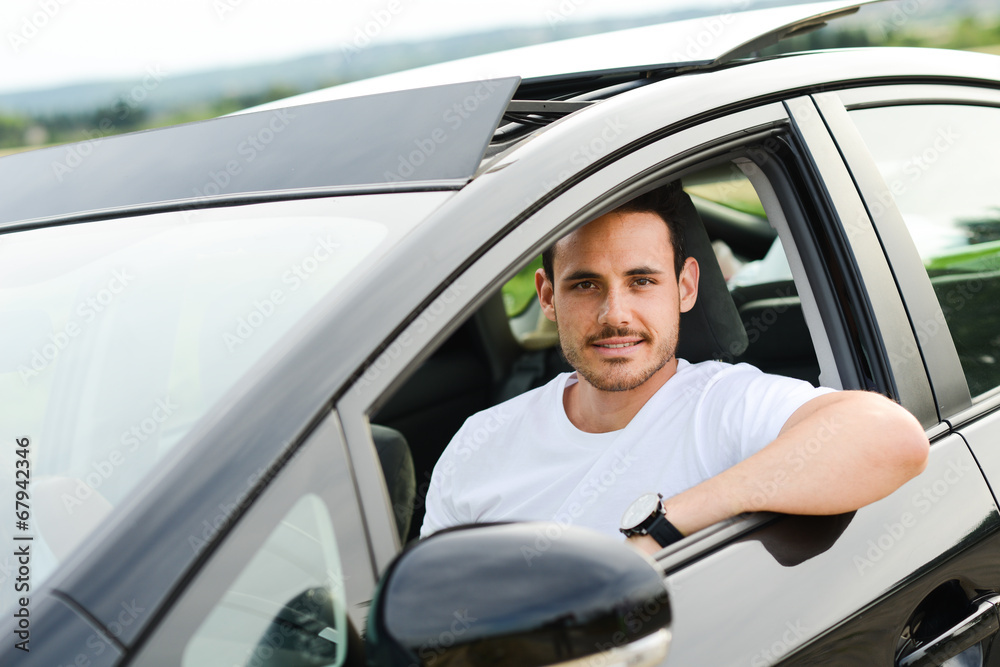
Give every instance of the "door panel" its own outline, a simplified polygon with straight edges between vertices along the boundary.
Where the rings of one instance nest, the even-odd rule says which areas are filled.
[[[978,419],[962,425],[960,432],[967,441],[995,495],[1000,491],[1000,407],[999,402],[996,397],[991,401],[993,410],[986,411],[987,405],[976,406],[982,414]]]
[[[1000,473],[1000,460],[988,445],[999,424],[988,416],[933,444],[929,469],[903,489],[913,489],[908,503],[883,516],[882,530],[873,525],[865,555],[855,563],[869,573],[868,562],[886,563],[883,547],[910,549],[908,540],[913,536],[934,545],[941,552],[923,565],[913,563],[911,580],[893,586],[890,593],[792,658],[786,664],[997,664],[991,653],[992,638],[979,645],[982,636],[991,637],[997,623],[992,602],[983,602],[998,591],[1000,571],[996,565],[997,519],[995,503],[987,501],[985,481]],[[865,206],[853,222],[844,221],[856,250],[858,230],[867,231],[867,220],[875,221],[868,248],[871,257],[891,259],[891,277],[866,275],[865,282],[896,300],[900,291],[905,299],[906,323],[899,322],[907,340],[887,345],[888,357],[922,364],[933,382],[935,405],[942,419],[955,426],[980,415],[982,408],[955,414],[971,403],[962,368],[972,380],[967,359],[961,363],[948,330],[952,323],[939,290],[928,279],[928,275],[962,269],[970,254],[981,263],[987,247],[969,252],[968,248],[989,240],[971,235],[963,242],[953,233],[943,260],[937,259],[945,237],[935,235],[929,216],[955,214],[987,195],[959,196],[950,210],[945,202],[949,196],[973,189],[981,174],[962,180],[961,169],[978,163],[976,159],[961,158],[956,136],[976,134],[967,129],[956,132],[947,124],[892,122],[897,107],[908,117],[920,116],[920,106],[890,107],[901,103],[898,87],[885,87],[886,101],[878,105],[873,89],[865,89],[865,105],[884,107],[848,114],[837,93],[821,93],[813,98],[836,141],[836,149],[850,163],[850,174]],[[977,321],[983,333],[993,330],[973,313],[974,302],[966,297],[958,308]],[[930,197],[935,203],[896,208],[900,197],[907,201]],[[947,152],[959,159],[951,167],[933,166]],[[869,113],[863,133],[854,124],[858,113]],[[966,142],[967,151],[983,152],[983,142]],[[971,643],[960,662],[945,662]],[[948,521],[961,521],[966,533],[955,532]],[[939,105],[924,107],[939,114],[949,107]],[[969,493],[972,505],[955,499]],[[873,132],[873,121],[887,121]],[[961,229],[962,220],[945,224]],[[921,660],[921,650],[933,655]],[[932,87],[940,97],[943,87]],[[853,99],[850,90],[841,95]],[[981,107],[977,115],[990,113]]]
[[[958,578],[973,590],[1000,591],[1000,562],[996,558],[1000,514],[973,458],[961,437],[948,435],[933,444],[928,470],[883,500],[841,517],[783,517],[686,567],[667,574],[674,616],[673,643],[666,665],[769,665],[779,663],[793,665],[891,665],[901,631],[916,605],[941,582]]]
[[[901,638],[897,646],[903,644],[902,635],[937,637],[941,625],[951,628],[950,619],[960,619],[974,605],[970,603],[995,591],[1000,572],[995,554],[1000,550],[1000,533],[993,532],[975,548],[962,552],[930,571],[921,574],[908,583],[885,597],[877,604],[836,629],[783,664],[809,666],[860,665],[885,665],[906,664],[897,659],[891,640]],[[975,647],[963,656],[973,660],[967,664],[996,666],[1000,661],[994,646],[996,638],[993,634],[978,649],[984,656],[984,662],[975,662]],[[935,618],[920,614],[927,608],[941,615]],[[939,651],[937,655],[943,658],[953,651]]]

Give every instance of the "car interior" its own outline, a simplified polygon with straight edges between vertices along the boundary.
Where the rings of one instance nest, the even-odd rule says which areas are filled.
[[[407,380],[371,417],[373,438],[381,461],[402,544],[418,538],[424,511],[423,503],[437,458],[468,416],[545,383],[558,374],[572,370],[561,354],[554,325],[545,318],[533,295],[535,261],[486,300]],[[818,385],[820,369],[791,274],[780,250],[780,244],[749,181],[731,162],[684,175],[683,186],[689,200],[682,211],[687,253],[699,261],[701,272],[697,305],[682,315],[677,355],[692,362],[714,359],[735,363],[748,362],[768,372],[799,378]]]

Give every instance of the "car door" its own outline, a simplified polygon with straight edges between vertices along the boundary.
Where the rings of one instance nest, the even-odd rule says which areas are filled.
[[[736,524],[720,529],[709,541],[721,548],[698,560],[681,548],[660,558],[678,600],[690,596],[691,612],[677,611],[676,638],[668,664],[696,664],[709,650],[720,657],[718,664],[789,665],[890,664],[992,664],[991,644],[996,627],[994,605],[1000,573],[995,566],[997,513],[995,502],[965,441],[941,415],[918,346],[918,330],[912,329],[877,234],[850,172],[828,130],[822,94],[786,99],[796,157],[790,164],[815,202],[817,216],[807,223],[820,260],[827,268],[835,306],[848,321],[855,363],[865,358],[853,387],[875,389],[895,398],[921,419],[933,444],[927,470],[885,499],[843,517],[787,517],[750,532]],[[707,628],[713,621],[724,626],[735,649],[719,652],[706,641],[680,644],[680,623]],[[706,589],[728,590],[725,606],[703,594]],[[811,283],[819,302],[823,301],[821,281]]]
[[[481,249],[469,266],[438,288],[435,297],[383,350],[338,404],[350,450],[371,461],[368,420],[449,333],[521,266],[560,234],[649,185],[725,164],[746,175],[754,186],[781,241],[798,290],[799,314],[808,326],[821,380],[829,386],[879,390],[903,403],[920,418],[934,444],[928,471],[884,500],[844,517],[743,517],[698,533],[657,556],[667,575],[675,621],[669,664],[826,664],[891,663],[899,652],[910,652],[929,641],[927,629],[973,617],[981,595],[999,590],[1000,576],[991,563],[998,520],[995,502],[964,440],[942,418],[907,313],[868,213],[811,96],[799,94],[720,111],[734,99],[748,99],[746,73],[735,70],[710,74],[711,81],[676,80],[615,98],[535,138],[523,148],[500,156],[473,183],[438,212],[439,217],[478,218],[507,232]],[[390,505],[376,469],[358,474],[364,512],[388,516]],[[761,76],[793,75],[791,65],[771,62]],[[387,547],[374,555],[381,571],[395,554]],[[982,637],[966,634],[963,639],[975,645]],[[924,623],[930,608],[939,617]]]
[[[940,418],[966,445],[995,492],[998,474],[997,443],[1000,438],[1000,416],[997,388],[1000,384],[997,290],[1000,197],[997,193],[995,159],[1000,142],[995,129],[1000,121],[1000,97],[995,90],[965,85],[894,85],[841,91],[817,96],[816,102],[850,168],[903,297],[917,345],[910,353],[920,356],[928,371]],[[947,581],[939,577],[932,589],[912,587],[926,595],[917,605],[909,636],[901,645],[900,664],[908,664],[906,654],[924,641],[923,653],[954,653],[943,648],[973,645],[969,664],[994,664],[989,642],[976,649],[974,641],[995,633],[996,575],[988,565],[975,586],[963,578]],[[937,503],[959,480],[957,467],[918,500]],[[995,559],[995,547],[970,549],[985,566]]]

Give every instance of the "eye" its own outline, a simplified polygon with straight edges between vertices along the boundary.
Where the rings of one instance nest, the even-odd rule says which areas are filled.
[[[639,286],[649,286],[655,284],[653,280],[649,278],[645,277],[640,277],[635,280],[632,284]]]
[[[588,280],[586,281],[582,281],[573,285],[573,288],[576,289],[587,290],[595,287],[594,283]]]

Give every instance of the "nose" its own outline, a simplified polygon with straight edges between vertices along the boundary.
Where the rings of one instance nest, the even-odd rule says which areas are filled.
[[[603,325],[614,327],[624,327],[629,325],[630,321],[630,317],[626,295],[616,288],[610,288],[607,292],[603,301],[598,316],[598,322]]]

